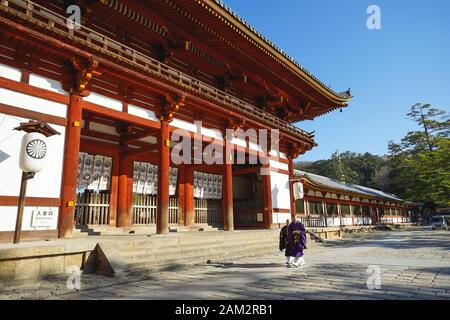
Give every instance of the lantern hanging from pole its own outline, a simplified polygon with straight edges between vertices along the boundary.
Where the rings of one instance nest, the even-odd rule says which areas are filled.
[[[48,137],[59,133],[48,125],[45,121],[30,121],[26,123],[21,123],[19,127],[15,128],[15,130],[23,131],[27,132],[22,139],[19,163],[20,169],[24,172],[39,172],[44,169],[47,155],[47,145],[46,141]]]
[[[46,138],[43,134],[36,132],[32,132],[24,135],[22,140],[19,163],[20,169],[25,172],[39,172],[43,170],[45,166],[47,151],[47,147]]]
[[[27,132],[22,139],[20,153],[19,166],[22,171],[22,175],[21,182],[16,221],[13,243],[19,243],[21,234],[22,221],[25,202],[27,184],[27,180],[32,179],[35,173],[43,170],[45,166],[45,162],[47,155],[47,147],[46,138],[60,133],[49,126],[46,122],[30,120],[29,122],[20,123],[19,127],[14,128],[15,130]]]
[[[293,189],[294,199],[296,200],[303,199],[304,195],[303,184],[300,182],[295,182],[293,185]]]

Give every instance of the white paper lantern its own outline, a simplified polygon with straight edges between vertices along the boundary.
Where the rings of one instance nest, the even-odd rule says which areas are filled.
[[[293,188],[294,198],[296,200],[303,199],[304,195],[303,184],[300,182],[296,182],[293,184]]]
[[[19,163],[20,169],[25,172],[39,172],[43,170],[45,166],[47,153],[47,149],[46,136],[40,133],[36,132],[32,132],[24,135],[22,140]]]

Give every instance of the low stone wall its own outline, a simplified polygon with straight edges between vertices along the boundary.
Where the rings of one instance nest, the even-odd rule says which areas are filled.
[[[77,266],[85,273],[95,272],[95,244],[85,242],[78,244],[74,243],[66,244],[53,244],[49,245],[43,244],[38,245],[24,244],[24,246],[19,245],[14,247],[0,247],[0,280],[17,280],[36,279],[47,276],[65,273],[70,266]]]
[[[339,228],[308,228],[306,229],[311,231],[317,236],[324,240],[335,239],[340,239],[341,237],[341,229]]]

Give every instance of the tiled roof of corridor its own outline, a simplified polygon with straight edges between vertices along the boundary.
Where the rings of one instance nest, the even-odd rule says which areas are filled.
[[[359,185],[348,183],[342,182],[323,176],[306,172],[301,170],[294,170],[294,176],[301,177],[305,177],[313,183],[323,187],[341,191],[355,193],[359,194],[363,196],[370,196],[375,197],[382,198],[395,201],[405,201],[392,194],[388,193],[378,190]]]

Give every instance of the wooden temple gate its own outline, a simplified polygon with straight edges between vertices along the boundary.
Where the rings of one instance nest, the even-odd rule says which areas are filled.
[[[196,170],[221,177],[220,196],[212,191],[209,196],[197,195],[191,189],[195,182],[185,179],[189,166],[174,164],[171,159],[171,150],[177,142],[171,139],[175,130],[182,128],[188,137],[205,144],[211,143],[211,131],[220,131],[220,139],[213,138],[217,144],[231,143],[234,151],[239,149],[248,155],[257,151],[244,139],[240,145],[229,140],[223,131],[231,129],[280,131],[276,149],[271,143],[265,151],[258,145],[272,174],[277,173],[285,183],[284,192],[289,193],[292,186],[288,179],[293,177],[293,159],[314,147],[314,134],[304,131],[292,124],[347,106],[351,92],[337,93],[307,72],[269,42],[227,11],[219,2],[178,0],[169,3],[161,0],[149,1],[147,6],[134,1],[135,5],[119,0],[76,2],[88,15],[76,28],[68,21],[66,1],[0,0],[0,62],[21,75],[16,79],[1,79],[1,88],[41,99],[38,110],[33,110],[28,102],[18,105],[8,101],[10,92],[0,106],[4,112],[28,119],[55,121],[64,127],[64,157],[61,161],[62,171],[60,195],[56,198],[59,204],[58,237],[72,237],[74,221],[78,225],[107,225],[120,228],[156,224],[157,234],[169,233],[168,224],[207,224],[222,225],[226,231],[234,231],[234,225],[271,228],[273,218],[270,186],[271,176],[257,178],[257,186],[265,185],[265,190],[252,190],[252,195],[241,197],[240,192],[233,192],[234,183],[244,172],[235,173],[232,163],[221,164],[212,169],[200,165]],[[158,165],[157,189],[140,191],[133,187],[135,162]],[[186,171],[177,175],[176,192],[169,178],[171,166]],[[291,200],[286,210],[293,212],[295,203]],[[203,124],[195,128],[199,118]],[[80,153],[84,158],[77,165]]]
[[[259,167],[257,168],[252,168],[254,172],[250,173],[244,173],[247,171],[243,170],[244,174],[239,174],[239,169],[235,171],[238,175],[234,177],[234,189],[233,191],[235,195],[233,205],[235,224],[238,226],[247,226],[252,227],[264,225],[264,206],[263,185],[261,175],[258,173]]]

